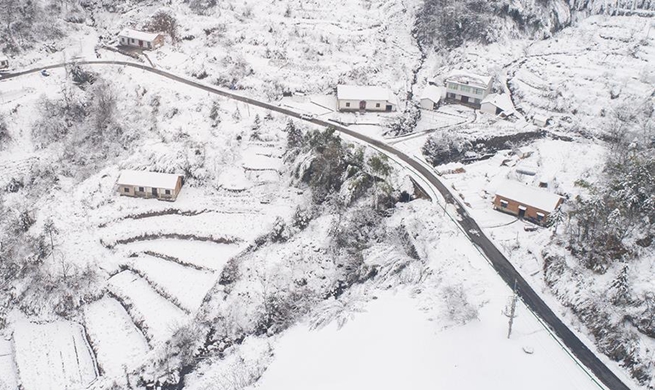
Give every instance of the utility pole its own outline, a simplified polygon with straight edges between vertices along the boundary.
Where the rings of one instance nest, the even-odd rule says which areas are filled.
[[[516,284],[516,279],[515,281],[513,291],[513,295],[510,299],[510,301],[505,309],[504,314],[509,318],[508,329],[508,333],[507,338],[509,339],[511,335],[514,319],[517,315],[516,314],[516,307],[518,299],[517,289]]]

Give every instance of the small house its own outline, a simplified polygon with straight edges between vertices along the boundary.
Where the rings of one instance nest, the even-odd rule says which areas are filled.
[[[0,69],[5,69],[9,67],[9,59],[6,57],[0,56]]]
[[[495,115],[501,115],[507,116],[513,113],[515,110],[514,106],[508,94],[488,94],[481,102],[480,111],[488,114]]]
[[[183,175],[143,171],[137,171],[127,170],[122,171],[117,181],[118,191],[121,195],[146,198],[155,198],[161,200],[175,201],[181,189],[183,182]]]
[[[340,111],[362,111],[389,112],[397,110],[397,102],[395,97],[391,91],[386,88],[378,86],[365,86],[343,85],[337,85],[337,109]]]
[[[533,122],[536,126],[541,127],[546,127],[548,123],[549,118],[545,116],[541,115],[534,115],[533,118]]]
[[[447,100],[470,105],[479,108],[483,99],[489,95],[491,91],[492,77],[479,75],[462,71],[453,71],[445,78],[446,96]]]
[[[514,181],[506,181],[497,189],[493,205],[496,210],[514,215],[541,225],[546,225],[549,215],[559,207],[563,200],[560,196],[535,187],[528,186]]]
[[[153,49],[162,46],[164,43],[164,36],[160,34],[144,32],[130,29],[123,29],[118,36],[119,40],[119,44],[123,46],[134,47],[145,49]]]
[[[444,89],[433,85],[428,85],[424,90],[422,95],[420,99],[421,108],[428,110],[435,110],[439,107]]]

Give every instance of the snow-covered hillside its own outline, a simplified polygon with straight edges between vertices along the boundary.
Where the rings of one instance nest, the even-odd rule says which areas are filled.
[[[450,216],[438,203],[442,198],[423,187],[435,202],[423,201],[405,166],[312,125],[126,65],[68,65],[0,81],[0,390],[158,388],[169,389],[386,388],[599,388],[599,383],[521,302],[508,340],[508,303],[512,294]],[[639,299],[653,291],[651,249],[641,250],[629,273],[618,263],[601,276],[579,265],[551,227],[535,230],[490,209],[491,197],[501,178],[548,185],[548,190],[570,197],[585,196],[604,177],[599,171],[618,125],[647,134],[652,123],[655,27],[649,15],[655,4],[647,1],[502,1],[496,2],[399,0],[246,2],[242,1],[35,1],[26,5],[0,0],[0,45],[14,71],[73,60],[116,60],[142,64],[325,120],[336,120],[419,158],[427,138],[445,135],[469,142],[475,164],[437,167],[444,181],[517,268],[590,348],[622,362],[623,367],[601,357],[622,380],[637,388],[629,374],[650,388],[653,340],[641,332],[618,359],[589,324],[589,307],[602,307],[617,330],[627,330],[650,301],[643,299],[621,307],[587,305],[602,299],[617,277],[627,274]],[[508,120],[454,104],[418,114],[417,98],[430,80],[440,84],[448,71],[457,69],[495,76],[493,90],[509,93],[517,114]],[[186,178],[175,203],[118,196],[115,183],[123,168],[178,173]],[[335,86],[340,83],[388,86],[399,100],[399,113],[335,113]],[[115,50],[117,33],[126,27],[167,32],[165,46],[149,52]],[[545,263],[545,253],[560,255],[556,274]],[[545,132],[531,122],[536,114],[551,118]],[[517,158],[517,146],[531,144],[531,154]],[[539,174],[529,178],[516,170],[535,167]],[[153,15],[163,17],[170,24],[158,30]],[[385,140],[389,130],[406,136]]]

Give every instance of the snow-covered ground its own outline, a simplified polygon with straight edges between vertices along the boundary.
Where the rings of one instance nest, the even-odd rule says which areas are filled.
[[[555,388],[594,389],[599,388],[584,371],[577,366],[544,329],[531,313],[520,305],[511,338],[507,340],[507,317],[502,315],[507,296],[501,293],[487,295],[490,300],[480,312],[480,319],[462,326],[442,328],[439,318],[431,318],[411,291],[401,290],[394,293],[382,290],[375,300],[368,303],[340,330],[335,322],[320,330],[309,330],[306,324],[299,325],[283,335],[275,346],[275,359],[253,389],[359,389],[366,388],[389,389],[400,388],[423,389],[446,388],[469,389],[492,388],[515,389],[551,389]]]
[[[38,234],[46,218],[53,218],[61,234],[56,237],[58,255],[73,266],[98,268],[101,282],[119,300],[106,296],[84,308],[85,325],[105,376],[120,376],[144,362],[151,347],[165,343],[180,326],[190,321],[228,261],[270,230],[278,216],[287,221],[304,199],[281,177],[285,118],[244,105],[128,68],[90,66],[115,86],[124,121],[139,130],[130,150],[80,182],[64,176],[30,207],[37,222],[31,233]],[[438,387],[481,388],[492,382],[503,388],[596,388],[594,384],[529,312],[520,306],[511,340],[505,338],[506,317],[501,314],[511,293],[435,205],[419,202],[401,207],[392,224],[408,224],[422,255],[429,259],[427,269],[405,276],[401,288],[367,285],[350,293],[350,320],[339,331],[334,323],[310,332],[311,317],[286,332],[271,345],[264,337],[247,339],[238,354],[229,355],[224,364],[210,365],[189,377],[188,388],[216,388],[217,383],[239,384],[242,365],[263,378],[256,388],[291,388]],[[179,20],[181,41],[148,54],[155,66],[222,86],[243,89],[245,94],[276,102],[284,92],[307,92],[307,99],[283,98],[279,105],[353,124],[353,128],[380,139],[391,115],[334,114],[334,86],[339,83],[387,85],[402,101],[421,57],[410,30],[419,1],[306,2],[296,1],[252,4],[231,0],[221,2],[211,15],[199,16],[177,2],[170,7]],[[610,117],[635,102],[641,104],[653,87],[654,36],[640,17],[596,17],[583,20],[549,40],[463,47],[452,51],[446,59],[431,53],[416,88],[450,68],[463,68],[498,76],[497,88],[510,90],[517,105],[529,116],[539,113],[554,117],[550,129],[583,135],[603,133]],[[604,152],[602,146],[576,138],[575,142],[539,140],[532,157],[501,166],[503,155],[468,166],[464,174],[444,177],[489,234],[552,306],[559,306],[543,285],[539,250],[547,242],[549,231],[526,232],[513,218],[490,210],[491,195],[498,180],[508,178],[536,182],[529,177],[515,175],[515,163],[539,167],[539,177],[552,183],[548,190],[576,196],[575,180],[593,181]],[[9,323],[6,332],[14,331],[14,352],[22,386],[27,390],[72,388],[89,382],[96,376],[78,326],[60,322],[40,324]],[[36,151],[29,132],[39,114],[39,96],[61,97],[65,71],[57,68],[47,78],[37,74],[0,82],[0,112],[9,124],[13,139],[0,155],[1,187],[12,177],[28,177],[32,166],[56,166],[64,151],[55,146]],[[119,15],[97,10],[97,29],[72,24],[70,35],[58,43],[54,54],[40,48],[11,61],[15,68],[36,67],[80,57],[94,60],[99,36],[110,37],[127,24],[142,25],[160,6],[144,4]],[[114,190],[115,180],[121,168],[193,172],[176,203],[118,197]],[[416,132],[454,128],[471,137],[514,133],[533,126],[520,120],[512,124],[473,113],[469,108],[445,106],[435,113],[424,112]],[[279,246],[268,252],[266,272],[293,273],[301,271],[275,268],[285,256],[305,256],[309,263],[327,235],[327,223],[315,229],[316,239],[298,248]],[[3,358],[11,348],[0,341],[0,384],[15,389],[12,360]],[[398,147],[418,156],[427,134],[398,141]],[[382,246],[367,254],[367,261],[385,264],[392,256]],[[24,193],[16,192],[4,198],[13,207],[22,204]],[[100,49],[101,58],[127,60],[124,55]],[[259,294],[267,286],[250,286],[237,292]],[[461,306],[477,314],[460,323]],[[259,137],[252,138],[256,116],[262,121]],[[71,345],[81,358],[72,364]],[[567,311],[560,311],[567,321],[576,323]],[[208,119],[215,106],[219,119]]]
[[[258,389],[399,388],[451,388],[474,389],[485,387],[516,389],[530,388],[543,389],[562,388],[603,389],[569,354],[541,322],[519,302],[511,336],[507,339],[508,321],[507,313],[512,293],[452,221],[445,219],[440,207],[424,200],[401,205],[387,223],[391,226],[404,225],[415,239],[416,248],[422,259],[403,267],[397,263],[399,254],[390,251],[387,243],[381,243],[366,251],[365,261],[381,267],[377,278],[352,288],[337,300],[332,298],[322,303],[299,324],[291,328],[269,343],[250,337],[243,345],[233,348],[224,361],[204,364],[186,380],[188,389],[207,389],[218,386],[247,385],[261,374],[261,379],[247,388]]]
[[[54,390],[84,388],[90,384],[97,376],[95,365],[90,348],[86,342],[82,327],[78,324],[62,321],[43,324],[24,322],[16,324],[13,337],[15,353],[15,359],[19,375],[21,388],[28,390]]]
[[[102,371],[103,375],[112,376],[124,375],[126,371],[130,371],[143,362],[149,349],[147,341],[143,335],[134,324],[128,314],[120,303],[114,299],[105,297],[87,306],[85,310],[85,326],[93,343],[99,367]]]

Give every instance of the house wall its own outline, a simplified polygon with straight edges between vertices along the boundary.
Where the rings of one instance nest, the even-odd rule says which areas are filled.
[[[550,212],[545,211],[526,204],[523,204],[508,198],[499,196],[496,196],[494,200],[494,209],[503,212],[514,215],[519,215],[519,206],[523,206],[526,207],[526,210],[524,219],[543,225],[547,223]],[[507,201],[507,207],[502,207],[501,201]],[[541,213],[544,214],[543,219],[540,219],[537,213]],[[561,204],[561,199],[558,205]]]
[[[438,104],[434,102],[430,99],[421,99],[421,108],[428,110],[436,110],[438,105]]]
[[[157,188],[157,196],[154,196],[152,192],[152,187],[143,186],[143,191],[140,191],[141,186],[128,186],[120,185],[118,191],[120,195],[127,196],[146,198],[147,199],[154,198],[162,200],[166,200],[175,201],[181,189],[182,183],[182,179],[183,178],[179,177],[175,189],[170,189],[171,193],[168,195],[164,192],[168,189],[162,188]]]
[[[127,37],[121,36],[119,38],[120,45],[134,47],[145,49],[153,49],[162,46],[164,42],[164,38],[162,35],[158,35],[154,40],[150,41],[145,40],[141,40],[143,42],[143,46],[139,45],[140,40]]]
[[[392,105],[392,111],[396,111],[396,107],[385,100],[366,100],[366,111],[385,112],[387,105]],[[359,107],[361,100],[351,100],[339,99],[337,102],[337,107],[339,111],[360,111]],[[378,103],[381,107],[375,107]]]
[[[481,104],[480,111],[488,114],[495,115],[496,115],[496,113],[497,107],[494,105],[488,102],[486,102]]]
[[[464,84],[447,80],[445,84],[446,86],[446,94],[447,98],[462,101],[462,97],[465,96],[469,98],[469,103],[472,104],[479,105],[484,98],[491,92],[491,81],[486,88]]]

